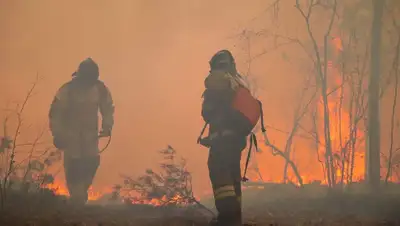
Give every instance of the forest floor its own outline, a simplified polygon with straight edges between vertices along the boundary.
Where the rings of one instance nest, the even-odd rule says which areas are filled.
[[[324,189],[316,186],[302,190],[283,185],[271,185],[262,187],[258,186],[244,189],[243,199],[244,219],[245,223],[255,225],[347,225],[351,226],[362,225],[400,225],[400,194],[394,192],[371,196],[361,192],[355,193],[326,194]],[[42,194],[9,194],[8,200],[0,214],[0,225],[5,226],[31,225],[40,226],[84,225],[88,226],[129,225],[147,226],[158,225],[174,225],[178,226],[189,225],[208,225],[208,221],[212,218],[212,213],[197,205],[189,207],[157,207],[146,205],[129,205],[111,202],[104,198],[79,209],[73,208],[69,205],[64,197],[55,196],[49,192]],[[206,206],[212,209],[212,199],[201,201]]]

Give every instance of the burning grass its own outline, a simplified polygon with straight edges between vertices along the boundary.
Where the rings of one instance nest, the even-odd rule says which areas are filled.
[[[392,190],[378,196],[371,196],[363,193],[362,184],[354,184],[352,192],[338,193],[329,193],[325,186],[315,184],[306,186],[301,189],[289,184],[259,184],[244,187],[243,202],[243,207],[246,222],[256,225],[400,225],[398,213],[400,206],[399,185],[392,184]],[[90,202],[85,208],[75,209],[66,202],[66,197],[55,195],[45,188],[42,192],[28,195],[14,194],[10,196],[10,201],[0,215],[0,225],[111,225],[206,225],[211,216],[203,207],[196,205],[187,206],[175,205],[165,205],[139,204],[125,203],[113,200],[111,194],[102,196],[103,205],[98,205],[94,202]],[[212,199],[202,201],[204,205],[211,207]]]
[[[68,204],[68,193],[58,180],[52,180],[33,190],[11,190],[0,216],[0,225],[131,225],[206,225],[215,215],[212,197],[203,197],[201,203],[196,200],[191,188],[191,175],[186,169],[186,163],[184,159],[179,159],[175,149],[169,146],[160,151],[163,160],[158,170],[147,169],[142,176],[135,178],[124,176],[122,185],[118,185],[112,190],[103,193],[96,192],[92,187],[89,191],[89,202],[87,206],[77,209]],[[316,182],[299,187],[293,184],[249,182],[243,184],[243,208],[245,221],[254,225],[395,225],[400,223],[396,214],[400,208],[400,188],[398,184],[389,183],[380,196],[370,196],[362,183],[355,183],[347,184],[337,190],[328,188],[325,184]]]
[[[124,176],[124,180],[123,185],[117,185],[114,192],[117,196],[121,196],[126,202],[134,204],[149,204],[157,206],[175,205],[182,206],[191,205],[197,203],[192,190],[192,180],[191,173],[186,170],[186,159],[177,157],[177,152],[173,147],[169,146],[167,148],[163,149],[159,152],[162,156],[163,160],[160,165],[160,169],[157,171],[151,169],[147,169],[144,175],[134,179],[128,176]]]

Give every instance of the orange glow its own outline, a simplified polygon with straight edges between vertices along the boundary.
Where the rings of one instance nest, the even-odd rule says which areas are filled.
[[[55,182],[55,183],[45,185],[44,188],[50,189],[51,190],[57,195],[65,196],[69,196],[69,192],[68,191],[64,186],[60,184]]]
[[[351,123],[349,119],[349,113],[345,109],[345,103],[343,103],[341,108],[339,102],[340,94],[340,90],[332,94],[328,104],[330,119],[330,136],[332,148],[333,156],[341,156],[341,150],[349,140],[349,131],[351,127]],[[355,150],[354,163],[355,166],[353,170],[353,181],[357,181],[363,178],[365,169],[364,160],[363,158],[365,150],[363,145],[358,145]],[[341,175],[341,169],[339,166],[336,170],[336,181],[340,181]],[[325,144],[324,140],[321,140],[320,153],[325,153]],[[319,134],[323,135],[323,122],[320,122]],[[357,137],[361,137],[364,135],[362,131],[357,128]],[[323,116],[323,106],[321,103],[319,106],[319,114]],[[347,172],[349,165],[345,163],[344,172]],[[348,153],[352,151],[349,144],[346,150]],[[335,85],[342,85],[340,79]],[[327,184],[327,181],[323,180],[323,183]],[[344,181],[346,183],[346,174],[345,176]],[[334,68],[331,70],[335,70]],[[322,103],[322,96],[321,101]]]
[[[171,204],[176,205],[189,205],[190,203],[188,199],[178,194],[173,197],[169,199],[164,195],[161,199],[153,198],[149,200],[143,199],[136,197],[130,199],[130,202],[133,204],[139,204],[146,205],[159,206]]]
[[[161,199],[153,198],[149,200],[146,200],[137,196],[132,196],[134,197],[128,200],[133,204],[140,204],[145,205],[160,206],[168,204],[182,205],[186,205],[190,204],[189,200],[181,195],[178,194],[173,197],[169,199],[164,195]],[[56,195],[65,196],[69,197],[69,193],[67,189],[63,184],[58,181],[55,181],[54,183],[46,185],[43,187],[52,190]],[[99,200],[102,196],[106,194],[110,194],[112,191],[112,189],[106,189],[102,192],[97,191],[91,186],[88,191],[88,200],[91,201]],[[200,199],[196,197],[196,200],[200,200]]]
[[[343,148],[346,150],[347,154],[345,161],[344,172],[348,172],[351,163],[345,163],[349,158],[350,160],[349,153],[354,151],[354,164],[352,181],[358,181],[364,179],[365,166],[364,162],[365,148],[362,142],[357,142],[355,150],[351,150],[351,145],[346,145],[346,143],[350,142],[349,132],[352,128],[352,123],[350,120],[350,115],[347,109],[348,105],[346,96],[350,96],[348,92],[347,86],[343,85],[341,71],[339,70],[340,66],[332,65],[332,68],[328,69],[330,74],[333,78],[332,84],[330,85],[331,89],[327,92],[331,94],[328,98],[328,104],[330,120],[330,135],[333,155],[342,157],[341,153]],[[343,47],[342,40],[338,37],[333,38],[333,44],[337,53],[343,52]],[[336,172],[336,182],[340,181],[342,175],[341,167],[337,167]],[[364,136],[364,132],[357,125],[357,138],[360,138]],[[320,115],[323,115],[323,106],[321,103],[319,106]],[[323,122],[321,122],[320,134],[323,134]],[[346,183],[348,175],[344,175],[344,183]],[[335,91],[336,87],[342,87]],[[320,153],[324,153],[323,149]]]
[[[327,63],[329,72],[333,81],[330,81],[330,89],[328,89],[329,96],[328,101],[328,105],[330,120],[330,126],[331,140],[333,155],[341,156],[341,149],[349,139],[349,131],[351,124],[348,112],[346,108],[346,100],[344,100],[341,109],[339,103],[341,89],[336,90],[342,83],[340,71],[333,61],[329,60]],[[304,166],[300,164],[304,162],[303,158],[295,158],[295,163],[300,165],[299,168],[301,175],[304,184],[318,182],[324,185],[328,184],[324,176],[323,168],[317,166],[314,170],[308,171],[303,171]],[[148,200],[132,195],[128,202],[134,204],[138,204],[160,206],[170,203],[181,205],[189,203],[186,199],[178,195],[168,200],[166,195],[159,199],[155,198]],[[365,151],[363,143],[359,142],[356,147],[354,158],[354,165],[352,181],[359,181],[363,179],[365,170],[364,161]],[[278,173],[270,172],[272,162],[266,162],[264,158],[260,158],[260,170],[265,182],[282,183],[282,171],[277,170],[273,171]],[[318,107],[318,131],[320,138],[320,144],[318,151],[321,161],[324,162],[325,145],[324,136],[322,95]],[[69,196],[67,189],[59,181],[46,187],[54,190],[55,194]],[[103,195],[107,193],[111,193],[110,189],[103,192],[95,191],[91,185],[88,192],[89,196],[89,200],[98,200]],[[268,157],[268,161],[273,161],[276,166],[283,170],[284,162],[281,157]],[[340,38],[333,38],[333,44],[338,52],[343,51],[342,43]],[[294,172],[288,166],[287,178],[294,183],[297,183]],[[342,176],[341,167],[336,167],[336,182],[339,182]],[[305,145],[300,143],[298,153],[306,152]],[[317,157],[314,153],[312,157],[314,165],[319,166],[320,162],[316,161]],[[260,181],[259,177],[249,175],[248,178],[252,181]],[[364,137],[363,130],[357,129],[357,137]],[[213,195],[211,191],[204,191],[203,196]],[[344,172],[348,172],[349,163],[345,163]],[[249,186],[258,189],[263,189],[263,186]],[[344,175],[344,183],[347,183],[347,179],[348,175]],[[350,152],[352,148],[348,147],[346,151]],[[263,144],[259,143],[260,147],[263,148]],[[344,93],[349,92],[344,88]],[[268,167],[263,169],[262,166]],[[341,114],[339,117],[339,109]],[[262,156],[266,154],[259,154]]]
[[[121,174],[139,177],[145,169],[154,169],[158,167],[159,150],[170,144],[187,160],[188,170],[193,174],[193,191],[205,198],[202,192],[212,195],[207,165],[208,150],[195,142],[204,123],[201,115],[201,96],[204,90],[204,81],[209,69],[209,60],[216,51],[223,49],[231,50],[236,59],[238,70],[244,74],[251,74],[250,80],[264,104],[264,117],[266,125],[277,129],[267,128],[271,143],[283,149],[293,125],[293,113],[298,104],[297,92],[304,84],[305,73],[314,66],[303,49],[293,42],[286,46],[283,36],[272,40],[270,32],[306,41],[308,35],[301,16],[290,1],[281,1],[279,16],[279,29],[270,31],[276,27],[268,12],[259,13],[266,6],[266,1],[212,0],[192,1],[144,1],[59,1],[44,0],[40,1],[0,1],[0,27],[4,35],[0,36],[0,66],[1,86],[0,105],[2,109],[12,109],[23,101],[37,73],[40,78],[38,86],[23,113],[23,125],[19,143],[29,143],[33,141],[42,127],[48,130],[48,109],[58,88],[71,79],[71,74],[83,59],[90,56],[100,65],[100,78],[112,92],[116,107],[112,141],[102,157],[93,185],[89,190],[89,200],[95,200],[111,191],[106,189],[122,182]],[[322,164],[325,150],[313,140],[296,136],[293,141],[290,157],[297,166],[304,183],[320,182],[326,184]],[[340,89],[329,97],[330,124],[334,153],[340,153],[340,137],[346,143],[350,125],[348,105],[350,94],[347,86],[341,120],[334,111],[338,108]],[[262,137],[258,135],[261,153],[253,155],[252,162],[256,160],[263,182],[282,183],[285,160],[279,156],[273,156],[270,149],[263,145]],[[341,82],[341,68],[335,55],[348,48],[347,41],[334,33],[343,31],[334,23],[332,33],[335,37],[330,38],[329,59],[320,59],[329,65],[329,91],[336,89]],[[357,141],[353,182],[364,178],[364,141]],[[61,195],[69,196],[63,177],[59,176],[54,185],[47,185]],[[323,143],[323,129],[322,106],[312,106],[318,113],[317,130]],[[316,40],[320,42],[326,26],[313,26]],[[46,130],[43,139],[43,150],[52,144],[51,134]],[[308,112],[301,125],[310,130],[312,118]],[[287,172],[287,181],[296,183],[296,178],[290,165]],[[25,159],[29,149],[21,146],[18,156],[19,160]],[[248,178],[253,181],[260,180],[250,165]],[[108,139],[100,139],[99,148],[105,148]],[[16,116],[9,126],[11,136],[15,126]],[[382,106],[382,119],[387,119],[386,106]],[[305,130],[299,129],[297,133],[311,138]],[[308,51],[314,51],[307,40],[304,45]],[[2,121],[9,112],[1,110],[0,117]],[[360,139],[363,135],[363,128],[356,134]],[[389,127],[382,121],[382,132]],[[246,161],[245,150],[241,160]],[[39,156],[40,146],[35,154]]]
[[[69,193],[67,188],[64,185],[64,184],[56,180],[54,183],[45,185],[44,188],[46,188],[52,190],[56,195],[65,196],[69,197]],[[93,186],[90,186],[88,190],[88,200],[91,201],[97,200],[102,197],[103,193],[104,192],[101,192],[94,190]]]
[[[337,37],[334,37],[332,41],[335,46],[337,50],[342,51],[343,51],[343,44],[341,38]]]
[[[347,153],[344,162],[344,168],[343,183],[347,183],[348,181],[351,162],[349,162],[352,145],[346,145],[349,141],[349,136],[352,124],[348,110],[348,98],[349,90],[346,85],[342,86],[342,77],[339,65],[335,65],[334,61],[328,59],[327,63],[328,69],[328,108],[330,120],[330,136],[335,165],[336,183],[341,182],[342,170],[342,159],[339,158],[342,156],[342,149],[346,148]],[[297,156],[293,160],[297,166],[304,184],[306,184],[318,181],[322,184],[328,184],[321,163],[317,160],[316,151],[310,155],[310,162],[306,163],[304,153],[311,152],[308,150],[316,147],[310,147],[310,143],[299,140],[293,143],[292,147],[296,146],[296,150]],[[283,167],[285,163],[282,157],[277,156],[269,157],[264,157],[265,153],[270,155],[270,151],[260,154],[259,163],[260,170],[265,182],[283,183]],[[364,162],[365,150],[363,141],[357,141],[354,152],[354,166],[352,174],[352,181],[361,181],[364,177],[365,166]],[[320,95],[317,109],[318,113],[317,123],[317,127],[320,143],[318,150],[319,159],[323,164],[325,160],[324,118],[323,99]],[[343,49],[343,45],[340,37],[332,38],[332,44],[335,49],[334,53],[339,54]],[[289,165],[287,174],[287,178],[294,183],[298,183],[293,171]],[[357,137],[358,139],[364,136],[363,131],[357,127]],[[259,180],[254,175],[249,177],[253,181]],[[341,92],[343,92],[343,96],[342,104],[340,105]],[[304,170],[310,166],[314,166],[313,170]],[[283,150],[283,145],[277,145]],[[271,135],[268,139],[274,139]],[[260,147],[263,148],[262,142]],[[274,171],[270,171],[273,167]],[[279,172],[277,174],[272,172]]]

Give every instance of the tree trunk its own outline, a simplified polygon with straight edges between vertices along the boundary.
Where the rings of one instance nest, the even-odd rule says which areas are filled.
[[[366,158],[367,161],[366,166],[366,180],[372,192],[378,192],[380,185],[380,126],[379,113],[380,73],[380,65],[381,35],[382,25],[381,21],[383,12],[384,0],[372,0],[373,5],[374,15],[371,32],[372,32],[370,73],[368,103],[368,136]]]

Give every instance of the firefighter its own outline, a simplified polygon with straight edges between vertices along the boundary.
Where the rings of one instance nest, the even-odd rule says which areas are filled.
[[[98,147],[99,137],[110,137],[114,122],[114,106],[112,97],[110,92],[106,85],[99,78],[99,67],[90,57],[80,63],[77,71],[73,73],[72,80],[66,83],[57,91],[50,108],[49,115],[50,129],[53,136],[53,142],[56,148],[64,152],[64,168],[67,187],[69,191],[71,203],[79,205],[84,205],[88,199],[88,190],[91,185],[100,163],[100,159]],[[100,133],[98,127],[98,113],[99,109],[102,116],[102,127]]]
[[[241,133],[240,129],[231,106],[232,100],[234,93],[234,87],[240,84],[240,76],[237,72],[234,59],[231,53],[227,50],[221,50],[214,55],[210,61],[210,75],[206,78],[205,83],[206,90],[203,94],[202,113],[203,120],[209,125],[209,136],[198,140],[203,145],[210,148],[209,153],[208,162],[209,174],[213,190],[216,208],[218,212],[216,225],[242,225],[241,196],[241,170],[240,166],[241,154],[246,145],[246,140],[247,134]]]

